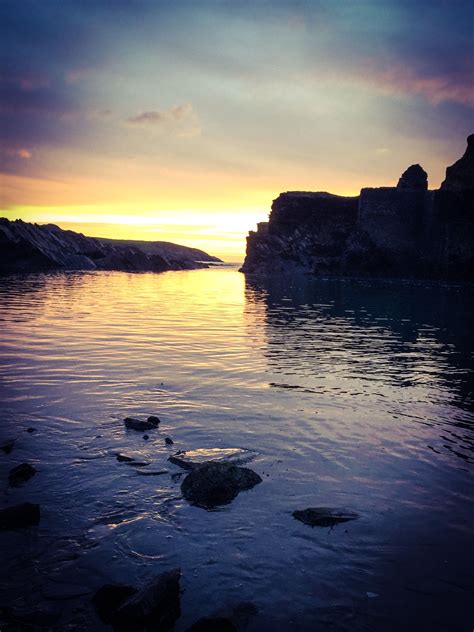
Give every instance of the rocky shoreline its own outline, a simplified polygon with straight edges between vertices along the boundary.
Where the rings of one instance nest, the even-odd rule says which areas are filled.
[[[446,170],[446,177],[439,190],[428,190],[427,174],[420,165],[412,165],[401,176],[396,187],[363,188],[359,196],[345,197],[323,192],[285,192],[274,200],[268,222],[259,223],[256,231],[251,231],[247,239],[246,257],[241,271],[248,274],[265,273],[305,272],[319,276],[348,277],[383,277],[465,281],[474,281],[474,134],[468,137],[465,155]]]
[[[126,584],[106,583],[94,592],[77,595],[91,603],[97,616],[105,626],[111,626],[114,632],[136,632],[150,630],[165,632],[172,629],[181,615],[181,569],[174,568],[160,572],[140,587]],[[195,507],[211,512],[232,502],[239,493],[250,490],[264,481],[253,469],[241,466],[259,456],[256,451],[243,448],[223,448],[211,447],[187,451],[179,450],[168,457],[168,461],[182,470],[183,480],[180,473],[171,474],[172,481],[180,483],[182,497]],[[20,610],[0,603],[0,626],[10,632],[22,630],[42,632],[62,630],[62,612],[57,609]],[[186,630],[189,632],[207,632],[215,630],[233,632],[244,631],[259,609],[253,602],[237,602],[231,607],[218,609],[210,616],[199,619]],[[41,506],[31,501],[8,505],[0,510],[0,531],[17,531],[27,538],[29,532],[41,523]],[[311,507],[292,512],[294,518],[309,526],[331,528],[359,517],[356,513],[342,509],[326,507]],[[143,440],[150,438],[145,432],[159,431],[160,418],[151,414],[145,421],[126,416],[123,421],[125,432],[142,433]],[[8,483],[10,488],[23,486],[38,473],[41,477],[41,466],[38,470],[29,463],[21,463],[11,468]],[[147,469],[151,462],[138,462],[134,457],[116,452],[115,459],[118,464]],[[24,440],[19,436],[4,442],[0,448],[5,455],[14,457],[16,444]],[[85,629],[95,629],[95,623],[90,619]],[[170,474],[169,470],[162,470],[149,475]],[[170,447],[174,442],[165,436],[165,445]],[[33,434],[37,429],[27,428],[26,433]]]
[[[221,260],[200,250],[165,242],[146,242],[92,238],[72,231],[64,230],[53,224],[42,225],[25,222],[21,220],[11,221],[5,218],[0,218],[0,272],[32,272],[40,270],[111,270],[135,272],[157,272],[205,268],[214,263],[220,263]]]

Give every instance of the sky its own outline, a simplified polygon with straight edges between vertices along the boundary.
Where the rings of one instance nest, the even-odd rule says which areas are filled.
[[[411,163],[420,163],[428,173],[430,188],[439,187],[446,168],[463,154],[467,136],[474,131],[474,3],[462,0],[201,0],[0,0],[0,215],[13,219],[55,224],[94,236],[171,241],[204,249],[228,260],[243,259],[246,233],[269,215],[272,200],[285,190],[305,190],[357,195],[362,186],[391,186]]]

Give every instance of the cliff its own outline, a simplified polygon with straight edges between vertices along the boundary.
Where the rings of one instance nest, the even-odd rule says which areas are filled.
[[[439,190],[429,191],[426,171],[419,165],[412,165],[401,176],[396,187],[364,188],[357,197],[343,197],[324,192],[283,192],[273,203],[269,221],[258,224],[257,231],[251,231],[247,239],[247,253],[241,271],[247,273],[280,273],[290,271],[301,271],[323,276],[373,276],[459,280],[474,281],[474,135],[470,135],[465,155],[446,170],[446,178]]]
[[[24,222],[20,220],[12,221],[0,217],[0,271],[29,271],[55,269],[145,271],[159,272],[169,270],[193,269],[207,266],[207,262],[216,262],[221,261],[200,250],[163,242],[145,242],[91,238],[75,232],[61,229],[53,224],[41,225]]]

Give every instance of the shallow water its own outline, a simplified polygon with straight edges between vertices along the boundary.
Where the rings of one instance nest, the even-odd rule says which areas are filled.
[[[2,551],[1,602],[23,608],[45,607],[63,612],[57,630],[73,622],[83,630],[104,630],[89,604],[93,591],[105,582],[142,583],[155,574],[180,565],[182,572],[182,615],[175,628],[182,632],[195,620],[242,601],[252,601],[259,607],[247,630],[398,630],[471,630],[474,556],[472,546],[474,434],[473,290],[416,283],[322,280],[301,276],[284,279],[247,279],[232,268],[158,274],[88,273],[13,275],[0,279],[0,395],[2,403],[2,438],[17,439],[11,455],[0,454],[3,505],[30,500],[42,504],[42,519],[38,529],[0,533]],[[250,466],[262,476],[264,482],[215,512],[190,506],[180,495],[181,470],[166,460],[175,450],[238,446],[259,452]],[[312,528],[293,519],[291,511],[319,505],[345,508],[360,514],[360,519],[332,528]],[[144,417],[156,413],[163,421],[146,442],[141,433],[124,430],[124,416]],[[21,488],[7,489],[8,469],[25,460],[37,467],[37,475]],[[116,460],[117,451],[151,464],[139,469]],[[141,472],[165,470],[166,474],[144,477]],[[164,446],[165,435],[174,438],[173,447]]]

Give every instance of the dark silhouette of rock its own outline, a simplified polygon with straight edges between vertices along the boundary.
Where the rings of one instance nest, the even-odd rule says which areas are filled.
[[[170,437],[166,437],[165,440],[165,444],[169,446],[173,445],[174,443],[174,442]]]
[[[147,420],[149,422],[155,425],[156,426],[160,423],[160,419],[156,416],[149,416]]]
[[[157,272],[208,267],[206,262],[220,262],[218,258],[210,256],[205,252],[166,242],[146,242],[91,238],[75,232],[63,230],[53,224],[43,225],[27,223],[20,220],[10,221],[5,218],[0,218],[0,270],[29,271],[39,269],[63,269],[149,271]]]
[[[164,632],[171,629],[181,613],[180,608],[180,581],[181,573],[179,568],[160,575],[130,597],[119,607],[113,624],[115,632],[133,632],[144,629],[156,632]]]
[[[93,603],[100,619],[107,624],[112,624],[116,618],[118,608],[130,597],[137,593],[137,589],[131,586],[118,584],[106,584],[99,589],[92,598]]]
[[[149,421],[140,420],[133,418],[128,417],[124,419],[125,426],[129,429],[140,431],[145,431],[155,429],[157,428],[157,424]]]
[[[441,189],[446,190],[458,191],[474,188],[474,134],[471,134],[467,139],[467,147],[463,156],[457,161],[446,169],[446,177],[441,185]]]
[[[40,521],[40,506],[37,504],[27,503],[29,502],[16,505],[0,510],[0,528],[5,530],[19,528],[34,526],[38,525]]]
[[[474,135],[470,135],[465,155],[447,170],[446,178],[439,190],[427,191],[427,175],[420,165],[412,165],[402,175],[396,187],[363,188],[358,197],[342,197],[325,193],[291,192],[283,193],[274,201],[268,222],[259,223],[256,231],[251,231],[247,239],[247,253],[241,271],[249,274],[260,273],[268,274],[294,272],[305,272],[322,276],[393,277],[474,281]]]
[[[419,164],[416,164],[411,166],[403,173],[398,182],[397,189],[419,190],[426,191],[428,188],[428,179],[427,174]]]
[[[237,632],[237,629],[234,625],[229,619],[222,617],[203,617],[196,622],[190,627],[187,630],[187,632]]]
[[[27,481],[34,476],[37,470],[31,465],[27,463],[23,463],[11,469],[9,475],[9,484],[16,487],[22,484]]]
[[[313,527],[317,526],[322,527],[331,527],[339,523],[346,522],[358,518],[358,514],[345,510],[326,507],[316,507],[302,510],[297,510],[292,513],[293,517],[298,520]]]
[[[28,427],[30,428],[27,428],[26,432],[31,434],[32,433],[38,432],[37,431],[37,429],[33,427]]]
[[[15,440],[11,439],[5,441],[1,444],[0,449],[6,454],[10,454],[14,448]]]
[[[227,463],[208,462],[195,468],[186,476],[181,485],[181,490],[185,498],[193,504],[206,509],[211,509],[217,506],[229,503],[242,491],[250,489],[262,481],[261,477],[252,470]]]

